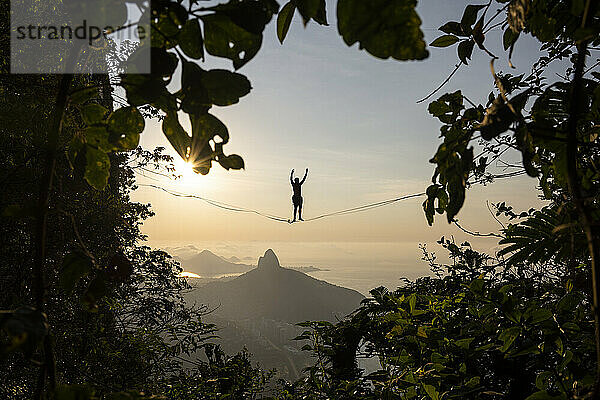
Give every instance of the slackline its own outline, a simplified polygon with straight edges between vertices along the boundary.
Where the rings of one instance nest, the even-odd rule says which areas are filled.
[[[197,199],[215,207],[234,212],[249,213],[255,214],[271,220],[279,222],[292,223],[290,219],[275,215],[234,205],[229,204],[196,195],[183,193],[171,190],[152,184],[139,184],[136,186],[149,187],[160,190],[177,197]],[[400,201],[423,196],[427,193],[422,192],[420,193],[410,194],[391,199],[350,208],[333,212],[323,214],[313,217],[304,219],[303,223],[335,216],[352,214],[390,205]]]

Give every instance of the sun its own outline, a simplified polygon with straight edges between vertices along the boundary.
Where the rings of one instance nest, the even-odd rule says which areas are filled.
[[[198,183],[198,175],[194,172],[192,163],[184,161],[181,157],[176,158],[174,163],[175,169],[175,174],[181,176],[177,179],[181,184],[188,185]]]

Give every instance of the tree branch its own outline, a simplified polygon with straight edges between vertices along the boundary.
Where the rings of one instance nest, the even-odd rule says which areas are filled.
[[[582,225],[586,236],[591,263],[593,296],[593,311],[595,326],[596,364],[596,379],[592,398],[596,399],[600,397],[600,283],[600,250],[598,240],[598,227],[594,222],[592,214],[583,197],[577,169],[578,151],[577,134],[578,116],[580,111],[582,86],[588,40],[584,40],[576,44],[578,52],[575,62],[569,116],[567,123],[567,141],[566,145],[567,163],[567,180],[571,196],[582,221]],[[581,26],[585,27],[587,18],[589,14],[590,0],[587,0]]]
[[[36,309],[44,313],[46,300],[46,288],[45,277],[47,224],[48,206],[55,172],[57,151],[63,116],[66,106],[69,88],[74,76],[70,74],[64,74],[61,79],[56,99],[56,104],[53,121],[48,134],[45,167],[39,190],[37,212],[35,227],[33,281]],[[46,378],[48,378],[50,389],[54,391],[56,384],[55,361],[51,337],[48,333],[44,339],[44,362],[41,368],[35,395],[35,399],[42,399]]]

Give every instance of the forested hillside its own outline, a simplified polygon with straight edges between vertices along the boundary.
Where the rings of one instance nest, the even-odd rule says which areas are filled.
[[[291,380],[299,379],[303,368],[311,364],[310,354],[302,351],[303,342],[292,340],[302,333],[303,329],[295,324],[309,320],[321,320],[333,323],[344,318],[359,306],[364,297],[354,290],[337,286],[311,277],[301,272],[282,267],[275,253],[269,249],[259,258],[257,267],[231,280],[208,283],[190,292],[185,298],[192,304],[202,304],[213,310],[205,319],[219,327],[217,342],[227,351],[236,352],[245,347],[251,352],[254,361],[266,368],[277,368],[276,376]]]
[[[211,308],[218,308],[214,313],[232,320],[264,318],[294,323],[312,319],[334,321],[338,318],[343,318],[358,306],[363,298],[361,294],[354,290],[340,287],[318,280],[298,271],[281,267],[275,253],[269,249],[260,259],[256,268],[239,276],[232,280],[224,282],[213,282],[190,294],[198,303],[207,305]]]

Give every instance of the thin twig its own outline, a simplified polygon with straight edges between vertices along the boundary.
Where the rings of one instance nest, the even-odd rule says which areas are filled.
[[[590,67],[586,69],[583,73],[584,75],[588,73],[590,71],[599,65],[600,65],[600,60],[597,61],[597,62]]]
[[[484,234],[477,231],[472,231],[468,230],[460,225],[456,219],[452,222],[462,231],[472,236],[481,237],[493,237],[502,239],[505,237],[504,236],[494,233],[490,233]]]
[[[95,259],[95,258],[91,252],[89,251],[82,238],[77,227],[75,216],[73,214],[63,210],[59,209],[59,212],[66,216],[70,219],[73,231],[77,240],[79,244],[79,245],[85,254],[87,256],[93,261],[94,265],[96,264]]]
[[[495,214],[491,209],[489,201],[486,200],[486,205],[490,213],[495,220],[501,225],[503,229],[506,229],[506,226],[499,220]]]
[[[442,87],[446,85],[464,63],[461,61],[460,63],[455,66],[455,68],[445,80],[435,89],[425,97],[421,99],[416,102],[418,104],[423,102],[429,99],[430,98],[439,91]]]

